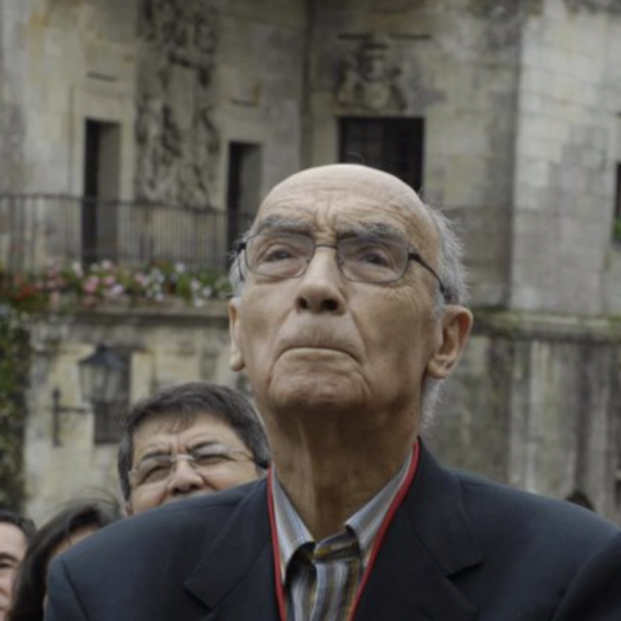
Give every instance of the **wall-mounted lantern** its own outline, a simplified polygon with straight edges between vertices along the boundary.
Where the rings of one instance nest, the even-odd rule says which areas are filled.
[[[122,385],[127,369],[127,363],[106,345],[99,344],[95,352],[78,362],[80,390],[84,400],[92,405],[99,404],[111,404],[117,397],[119,389]],[[52,393],[53,417],[53,445],[59,447],[62,443],[60,437],[60,419],[62,414],[69,413],[88,413],[91,409],[76,407],[61,406],[61,392],[59,388],[55,388]]]

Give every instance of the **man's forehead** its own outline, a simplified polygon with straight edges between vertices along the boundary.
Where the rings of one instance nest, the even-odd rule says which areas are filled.
[[[335,187],[345,187],[349,184],[355,186],[362,184],[379,186],[385,191],[410,193],[414,192],[406,183],[388,172],[358,164],[330,164],[308,168],[293,174],[288,177],[275,187],[275,190],[282,186],[291,185],[331,185]]]
[[[342,201],[347,205],[347,199],[355,197],[364,198],[366,202],[372,203],[383,202],[390,205],[406,207],[421,202],[415,192],[406,184],[392,175],[378,170],[358,165],[337,164],[308,169],[292,175],[273,188],[260,209],[275,207],[285,202],[295,200],[302,204],[309,203],[305,199],[318,197],[331,202]]]
[[[367,223],[373,226],[379,223],[384,223],[401,232],[408,237],[426,237],[429,233],[429,216],[422,202],[413,190],[399,179],[381,171],[357,165],[332,165],[305,170],[290,177],[274,188],[262,204],[255,223],[255,230],[281,221],[285,223],[298,223],[300,228],[340,230],[363,226]]]
[[[140,423],[135,430],[135,437],[145,437],[152,438],[159,435],[164,436],[175,435],[185,432],[189,429],[199,429],[217,427],[220,425],[220,420],[214,413],[206,410],[176,411],[158,413],[147,418]]]
[[[205,410],[201,410],[180,416],[174,413],[165,414],[145,420],[141,425],[136,428],[134,435],[134,453],[137,454],[157,447],[161,448],[176,443],[180,440],[191,444],[197,440],[230,443],[233,438],[240,438],[231,423],[212,412]]]

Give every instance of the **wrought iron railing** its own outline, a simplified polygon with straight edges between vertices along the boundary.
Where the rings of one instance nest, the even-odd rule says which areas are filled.
[[[232,210],[224,211],[210,207],[198,208],[139,202],[114,201],[82,197],[55,195],[14,195],[0,194],[0,268],[10,273],[35,271],[51,261],[81,261],[89,263],[106,259],[124,265],[144,266],[159,261],[180,262],[192,267],[207,267],[225,271],[232,242],[249,224],[251,216]]]

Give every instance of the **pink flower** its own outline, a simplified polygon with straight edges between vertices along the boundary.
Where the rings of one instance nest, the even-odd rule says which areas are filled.
[[[83,286],[84,291],[90,294],[95,293],[99,285],[100,279],[96,276],[90,276]]]

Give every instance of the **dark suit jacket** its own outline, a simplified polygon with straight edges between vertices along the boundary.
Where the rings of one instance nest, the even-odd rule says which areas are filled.
[[[410,491],[390,527],[356,615],[356,621],[621,621],[621,534],[617,528],[580,507],[517,491],[467,475],[446,471],[423,449],[418,471]],[[207,497],[201,497],[163,507],[115,524],[94,535],[54,561],[49,582],[48,621],[277,621],[272,552],[265,481]]]

